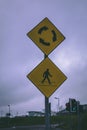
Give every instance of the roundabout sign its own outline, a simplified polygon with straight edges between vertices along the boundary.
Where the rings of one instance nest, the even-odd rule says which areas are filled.
[[[35,27],[29,32],[27,34],[28,37],[42,50],[44,54],[48,55],[62,42],[65,38],[63,35],[48,18],[43,19],[36,27]]]

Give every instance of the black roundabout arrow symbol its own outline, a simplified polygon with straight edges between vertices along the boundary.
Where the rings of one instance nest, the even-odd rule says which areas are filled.
[[[45,42],[42,38],[39,39],[40,43],[41,43],[47,46],[50,46],[50,43],[49,42]]]
[[[52,37],[53,41],[53,42],[57,40],[57,38],[56,34],[54,30],[51,31],[53,35],[53,39]]]
[[[39,29],[38,33],[40,34],[44,31],[48,30],[48,27],[44,26],[43,27]]]

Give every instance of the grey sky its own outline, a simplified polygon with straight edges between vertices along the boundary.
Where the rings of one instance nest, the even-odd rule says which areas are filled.
[[[60,87],[50,98],[50,102],[52,103],[52,110],[56,110],[57,101],[53,97],[60,97],[60,105],[64,105],[69,98],[75,98],[81,102],[81,104],[87,103],[87,70],[86,72],[87,64],[87,40],[86,38],[87,32],[86,28],[87,24],[87,18],[86,14],[87,10],[87,1],[85,0],[29,0],[0,0],[0,110],[7,111],[8,109],[7,105],[11,103],[12,111],[16,112],[17,111],[23,113],[30,110],[40,110],[44,109],[44,97],[40,91],[25,77],[30,72],[43,60],[44,56],[43,52],[28,38],[26,34],[42,20],[47,16],[51,21],[63,34],[67,38],[48,56],[63,72],[68,78]]]

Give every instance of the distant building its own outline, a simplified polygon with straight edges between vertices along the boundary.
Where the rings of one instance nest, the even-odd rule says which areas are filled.
[[[83,111],[86,111],[87,113],[87,104],[84,104],[83,107]]]
[[[29,111],[28,114],[28,116],[44,116],[45,114],[43,112],[37,111]]]
[[[51,111],[51,116],[56,116],[58,114],[54,111]]]

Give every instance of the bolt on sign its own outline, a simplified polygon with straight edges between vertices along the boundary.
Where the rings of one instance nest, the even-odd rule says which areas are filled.
[[[43,19],[36,27],[35,27],[29,32],[27,34],[28,37],[40,48],[43,52],[44,53],[47,55],[48,55],[62,42],[65,38],[63,35],[48,18]]]
[[[59,68],[48,58],[45,58],[42,62],[27,75],[28,79],[30,79],[35,86],[47,97],[50,97],[56,90],[67,78]]]

